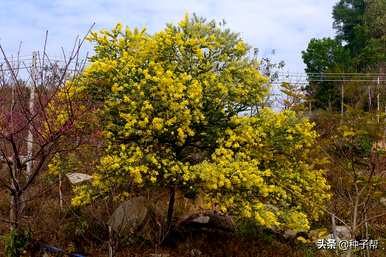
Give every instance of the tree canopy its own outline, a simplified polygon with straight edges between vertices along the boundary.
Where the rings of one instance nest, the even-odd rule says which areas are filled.
[[[276,113],[268,109],[260,109],[257,114],[247,116],[249,110],[257,105],[268,92],[267,79],[258,72],[258,60],[250,55],[248,45],[236,34],[213,21],[209,22],[196,16],[186,17],[176,25],[170,24],[164,29],[152,35],[143,30],[124,28],[119,24],[112,30],[92,33],[89,39],[95,43],[95,54],[90,65],[79,80],[79,90],[92,96],[93,100],[101,106],[99,110],[101,125],[106,142],[105,153],[94,176],[92,187],[84,186],[77,189],[78,194],[73,200],[74,205],[87,204],[93,197],[108,194],[112,187],[117,188],[120,196],[126,196],[140,192],[145,188],[180,190],[188,195],[202,194],[209,207],[243,217],[254,218],[259,224],[270,227],[289,228],[299,231],[308,230],[310,221],[320,216],[322,203],[329,198],[329,188],[324,177],[324,171],[318,168],[319,159],[309,157],[314,153],[316,135],[313,124],[291,112]]]

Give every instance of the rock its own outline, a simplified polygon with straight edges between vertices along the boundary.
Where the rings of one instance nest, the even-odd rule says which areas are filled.
[[[297,234],[298,233],[292,230],[288,229],[284,232],[284,237],[287,238],[295,238]]]
[[[70,174],[66,174],[66,175],[69,180],[71,184],[77,184],[81,183],[85,181],[88,181],[92,179],[92,176],[88,175],[89,174],[77,173],[68,173]]]
[[[381,199],[380,197],[380,203],[384,206],[386,207],[386,197],[382,197]]]
[[[146,205],[146,198],[142,197],[136,197],[129,200],[121,204],[114,212],[110,218],[107,223],[114,231],[118,233],[127,232],[132,233],[136,231],[145,221],[146,217],[148,213],[148,209]]]
[[[346,226],[336,226],[336,233],[338,238],[343,240],[347,240],[351,239],[351,234],[350,229]]]
[[[232,231],[235,229],[235,225],[231,217],[231,216],[220,214],[222,213],[210,212],[205,212],[193,214],[183,217],[177,225],[177,227],[189,230],[190,229],[196,230],[199,229],[209,229],[225,231]]]
[[[166,253],[164,254],[150,254],[147,256],[152,257],[169,257],[170,255]]]
[[[195,257],[202,256],[202,252],[198,249],[191,249],[190,254],[191,257]]]
[[[197,223],[205,224],[209,223],[210,219],[210,217],[208,216],[200,216],[196,218],[191,221]]]

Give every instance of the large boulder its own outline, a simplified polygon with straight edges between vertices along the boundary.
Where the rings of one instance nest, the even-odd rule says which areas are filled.
[[[125,232],[132,233],[136,232],[144,223],[149,211],[145,197],[139,196],[141,197],[136,197],[129,200],[119,205],[112,215],[109,219],[107,223],[112,229],[115,233],[121,233]]]

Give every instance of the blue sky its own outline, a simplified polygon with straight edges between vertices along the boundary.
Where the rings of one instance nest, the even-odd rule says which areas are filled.
[[[45,30],[49,30],[48,51],[51,57],[61,57],[61,46],[67,51],[71,50],[76,36],[84,34],[93,22],[97,23],[95,29],[112,28],[118,21],[130,27],[146,27],[151,33],[163,28],[167,22],[176,22],[183,18],[186,12],[192,13],[194,12],[201,16],[219,21],[224,19],[232,30],[240,33],[247,43],[259,49],[260,56],[270,56],[272,49],[276,49],[275,60],[283,60],[287,63],[285,70],[293,72],[302,72],[304,68],[301,57],[301,51],[307,47],[308,42],[311,38],[330,37],[334,35],[331,13],[333,5],[338,0],[192,0],[143,0],[139,1],[129,0],[52,0],[48,1],[40,0],[0,0],[0,43],[9,55],[16,54],[20,41],[22,41],[21,56],[30,56],[33,50],[41,50],[44,40]],[[88,44],[84,47],[84,51],[91,51],[92,46]]]

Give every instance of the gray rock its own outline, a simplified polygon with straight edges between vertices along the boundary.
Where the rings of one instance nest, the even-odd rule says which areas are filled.
[[[144,222],[148,213],[148,209],[146,205],[146,198],[142,197],[136,197],[129,200],[121,204],[114,212],[110,218],[107,223],[114,231],[118,233],[127,232],[132,233],[136,231]]]
[[[77,184],[81,183],[85,181],[88,181],[92,179],[92,176],[91,176],[87,174],[81,173],[68,173],[70,174],[66,174],[66,175],[69,180],[71,184]]]
[[[198,217],[193,219],[192,222],[198,223],[205,224],[209,223],[210,219],[210,217],[208,216],[200,216]]]
[[[380,203],[384,206],[386,207],[386,197],[382,197],[380,200]]]
[[[338,238],[343,240],[347,240],[351,239],[351,234],[350,229],[346,226],[336,226],[336,230],[337,236]]]
[[[225,215],[211,211],[206,211],[208,212],[203,212],[199,213],[191,214],[181,218],[177,225],[177,227],[193,228],[198,229],[213,229],[223,231],[232,231],[235,229],[235,225],[233,221],[231,216]]]
[[[295,238],[297,234],[298,233],[292,230],[288,229],[284,232],[284,237],[289,238]]]

